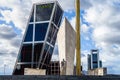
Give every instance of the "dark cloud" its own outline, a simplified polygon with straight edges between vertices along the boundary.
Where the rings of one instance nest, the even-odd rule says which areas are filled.
[[[12,28],[9,26],[5,25],[1,25],[0,28],[0,38],[5,39],[11,39],[17,36],[18,35],[14,32],[13,28]]]
[[[7,54],[5,53],[0,52],[0,56],[3,56]]]
[[[116,30],[120,30],[120,21],[115,21],[117,22],[113,22],[108,25],[112,27],[111,28]]]
[[[21,39],[17,38],[15,40],[14,38],[11,42],[11,45],[17,48],[19,48],[21,41]]]
[[[13,52],[10,53],[11,56],[16,58],[17,57],[17,53]]]
[[[0,52],[0,56],[4,56],[2,57],[9,56],[16,57],[17,55],[17,53],[13,52],[9,52],[11,53],[7,52],[6,53],[4,52]],[[7,50],[6,49],[6,51],[7,51]]]

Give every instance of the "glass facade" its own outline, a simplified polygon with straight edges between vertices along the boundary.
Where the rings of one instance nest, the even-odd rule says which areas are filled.
[[[30,20],[30,22],[33,22],[34,20],[34,10],[33,8]]]
[[[21,52],[21,62],[31,62],[32,56],[32,44],[26,44],[24,45],[23,46]]]
[[[44,41],[47,30],[48,26],[48,23],[38,23],[40,24],[35,24],[35,41]]]
[[[99,63],[101,69],[102,67],[102,61],[100,59]]]
[[[60,24],[62,17],[61,19],[62,15],[62,11],[58,5],[56,6],[58,7],[56,7],[53,19],[53,22],[58,26],[60,26]]]
[[[53,6],[55,4],[52,3],[50,4],[46,4],[36,5],[36,21],[45,21],[50,20],[51,14],[52,14]]]
[[[99,60],[99,50],[91,50],[91,54],[88,54],[88,70],[92,69],[101,68],[102,66],[102,62],[103,61]]]
[[[98,60],[98,55],[96,54],[92,54],[93,62],[97,62]]]
[[[34,45],[34,62],[38,62],[39,60],[39,56],[42,54],[40,54],[42,49],[43,43],[38,43]]]
[[[98,63],[97,62],[93,62],[93,69],[98,68]]]
[[[92,50],[92,55],[91,53],[92,59],[92,69],[98,68],[99,67],[98,64],[98,50]]]
[[[88,54],[88,70],[92,69],[91,68],[91,55]]]
[[[93,53],[92,56],[93,65],[93,69],[96,68],[98,68],[98,54],[97,53]]]
[[[54,45],[55,41],[53,41],[57,39],[55,37],[58,35],[56,33],[58,32],[57,28],[52,24],[51,25],[48,36],[47,41],[52,44]],[[55,39],[54,40],[54,38],[55,38]]]
[[[24,42],[28,42],[33,40],[33,24],[29,24],[26,34],[24,41]],[[29,35],[30,34],[32,35]]]
[[[51,59],[55,44],[58,30],[61,22],[61,20],[63,13],[62,9],[61,9],[56,1],[55,2],[47,3],[36,4],[34,5],[31,13],[30,20],[26,29],[25,36],[24,36],[22,44],[20,50],[18,54],[18,58],[17,58],[13,73],[13,75],[23,75],[24,73],[24,68],[39,68],[49,70],[47,69],[50,63]]]

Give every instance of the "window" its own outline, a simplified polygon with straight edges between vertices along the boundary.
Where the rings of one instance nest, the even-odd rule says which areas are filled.
[[[49,52],[49,53],[52,57],[53,49],[54,51],[53,47],[50,47]]]
[[[51,43],[53,45],[55,45],[56,40],[57,36],[58,29],[55,33],[55,34]]]
[[[98,61],[98,59],[97,54],[92,54],[93,61]]]
[[[47,57],[48,48],[49,50],[49,45],[46,44],[45,47],[42,58],[42,61],[41,62],[43,63],[45,59],[46,55]]]
[[[45,64],[49,64],[49,62],[50,62],[52,57],[53,49],[50,45],[49,47],[46,51],[45,49],[46,56],[44,64],[45,62]]]
[[[30,22],[33,22],[34,20],[34,8],[32,11],[31,19],[30,17]]]
[[[97,63],[93,63],[93,69],[96,68],[98,68],[98,64]]]
[[[29,42],[33,40],[33,24],[29,24],[28,29],[27,29],[25,37],[24,42]]]
[[[45,4],[39,5],[36,6],[36,21],[43,21],[50,20],[51,15],[53,7],[53,3],[49,4]]]
[[[51,56],[48,52],[45,59],[45,62],[44,63],[48,65],[50,62],[51,60]]]
[[[54,41],[55,43],[56,39],[55,37],[57,37],[57,31],[55,30],[57,30],[55,26],[52,24],[51,24],[48,36],[47,40],[50,44],[51,41]]]
[[[48,25],[48,23],[40,23],[42,24],[38,23],[40,24],[35,24],[35,41],[44,41],[45,36],[47,31]]]
[[[53,19],[53,21],[59,28],[61,20],[62,18],[61,19],[63,12],[59,6],[57,4],[57,7],[56,7]]]
[[[31,62],[32,56],[32,44],[25,44],[22,46],[21,55],[21,62]]]
[[[43,45],[43,43],[38,43],[40,44],[35,44],[34,47],[34,62],[39,62],[39,57],[40,59],[41,53],[40,55]]]

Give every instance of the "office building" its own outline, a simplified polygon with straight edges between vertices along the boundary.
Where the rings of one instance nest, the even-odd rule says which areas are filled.
[[[91,55],[89,53],[87,58],[88,64],[88,70],[92,69],[91,68]]]
[[[75,31],[67,19],[66,18],[62,21],[64,22],[62,23],[57,36],[58,42],[58,49],[59,53],[60,67],[60,74],[63,75],[73,75],[74,66],[74,62],[75,48],[75,40],[76,32]]]
[[[102,62],[103,61],[99,60],[99,67],[102,68]]]
[[[57,32],[58,32],[62,17],[63,13],[63,11],[57,1],[52,2],[38,3],[33,5],[32,9],[28,22],[26,30],[20,47],[17,59],[15,65],[13,73],[13,75],[23,75],[24,73],[24,69],[27,68],[32,68],[47,69],[49,64],[51,60],[52,55],[56,40],[57,36]]]
[[[91,54],[88,54],[88,70],[92,69],[101,68],[102,68],[102,61],[99,60],[99,50],[91,50]]]
[[[101,75],[99,76],[107,75],[107,68],[105,66],[103,69],[102,65],[102,61],[100,60],[99,59],[99,51],[97,50],[91,50],[91,54],[88,54],[88,59],[87,57],[88,61],[88,75]]]

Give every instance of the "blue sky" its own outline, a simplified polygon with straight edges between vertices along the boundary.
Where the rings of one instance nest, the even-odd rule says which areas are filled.
[[[100,58],[103,62],[103,66],[108,68],[108,73],[111,74],[120,74],[120,64],[119,66],[120,58],[120,32],[120,0],[81,0],[81,25],[81,51],[83,56],[82,57],[83,69],[86,70],[87,70],[87,54],[90,54],[90,50],[93,49],[99,49],[100,51]],[[0,64],[3,64],[1,65],[0,66],[0,75],[3,75],[4,73],[4,64],[6,64],[6,74],[11,74],[13,69],[20,45],[27,23],[27,22],[32,6],[30,6],[34,3],[39,2],[51,1],[49,0],[4,0],[0,0]],[[64,16],[68,18],[74,29],[75,29],[75,9],[74,0],[58,0],[60,4],[64,10]],[[56,58],[56,56],[53,57]]]

